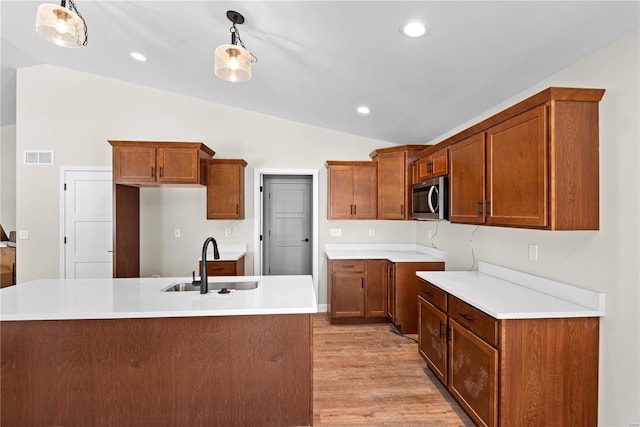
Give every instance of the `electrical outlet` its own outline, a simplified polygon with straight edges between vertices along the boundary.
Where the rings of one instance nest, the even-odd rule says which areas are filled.
[[[19,230],[19,233],[18,238],[22,240],[28,240],[29,238],[29,230]]]
[[[433,234],[432,230],[428,230],[428,239],[431,240],[433,236]]]
[[[231,237],[232,233],[232,229],[230,228],[226,228],[225,231],[225,237]]]
[[[175,229],[174,232],[174,237],[176,238],[180,238],[181,236],[181,230],[179,229]]]
[[[331,228],[330,231],[330,236],[335,237],[340,237],[341,235],[341,229],[339,228]]]
[[[536,244],[529,244],[529,248],[528,246],[529,252],[529,260],[534,261],[538,261],[538,245]]]
[[[370,237],[374,237],[375,235],[375,228],[371,227],[369,229],[369,235]]]

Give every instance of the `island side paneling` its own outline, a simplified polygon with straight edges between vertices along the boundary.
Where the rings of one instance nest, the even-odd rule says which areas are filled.
[[[83,425],[87,426],[158,425],[259,425],[263,426],[310,425],[312,418],[312,321],[310,313],[281,315],[40,321],[2,321],[1,326],[1,425]]]

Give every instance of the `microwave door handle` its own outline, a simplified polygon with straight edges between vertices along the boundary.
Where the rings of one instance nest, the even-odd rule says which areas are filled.
[[[431,186],[427,197],[428,203],[429,208],[431,213],[435,213],[436,211],[436,207],[435,209],[432,203],[432,196],[434,191],[437,191],[437,188],[435,186]]]

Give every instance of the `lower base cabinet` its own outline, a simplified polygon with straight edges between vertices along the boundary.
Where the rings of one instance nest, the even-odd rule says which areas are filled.
[[[328,280],[329,310],[331,323],[362,321],[389,321],[386,314],[387,308],[387,260],[328,260]]]
[[[393,289],[393,307],[388,310],[393,313],[392,322],[402,334],[417,334],[419,330],[419,322],[418,305],[416,302],[416,294],[418,291],[420,279],[416,275],[416,271],[440,271],[444,270],[444,262],[390,262],[390,266],[391,272],[389,280]]]
[[[419,294],[419,351],[431,370],[478,426],[563,426],[578,427],[597,426],[598,382],[599,318],[496,319],[425,281],[420,280]]]

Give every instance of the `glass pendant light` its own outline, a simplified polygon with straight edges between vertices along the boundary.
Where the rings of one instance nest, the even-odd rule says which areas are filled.
[[[227,11],[227,17],[233,24],[230,29],[231,35],[231,44],[225,44],[217,47],[215,51],[215,75],[226,81],[233,82],[243,82],[251,79],[251,65],[255,58],[245,47],[240,37],[236,24],[240,24],[244,23],[244,18],[240,13],[233,11]]]
[[[84,19],[77,9],[73,0],[69,0],[69,9],[66,8],[66,0],[62,0],[60,6],[55,4],[43,3],[38,7],[37,11],[35,31],[48,41],[59,46],[71,48],[75,48],[87,45],[87,28]]]

